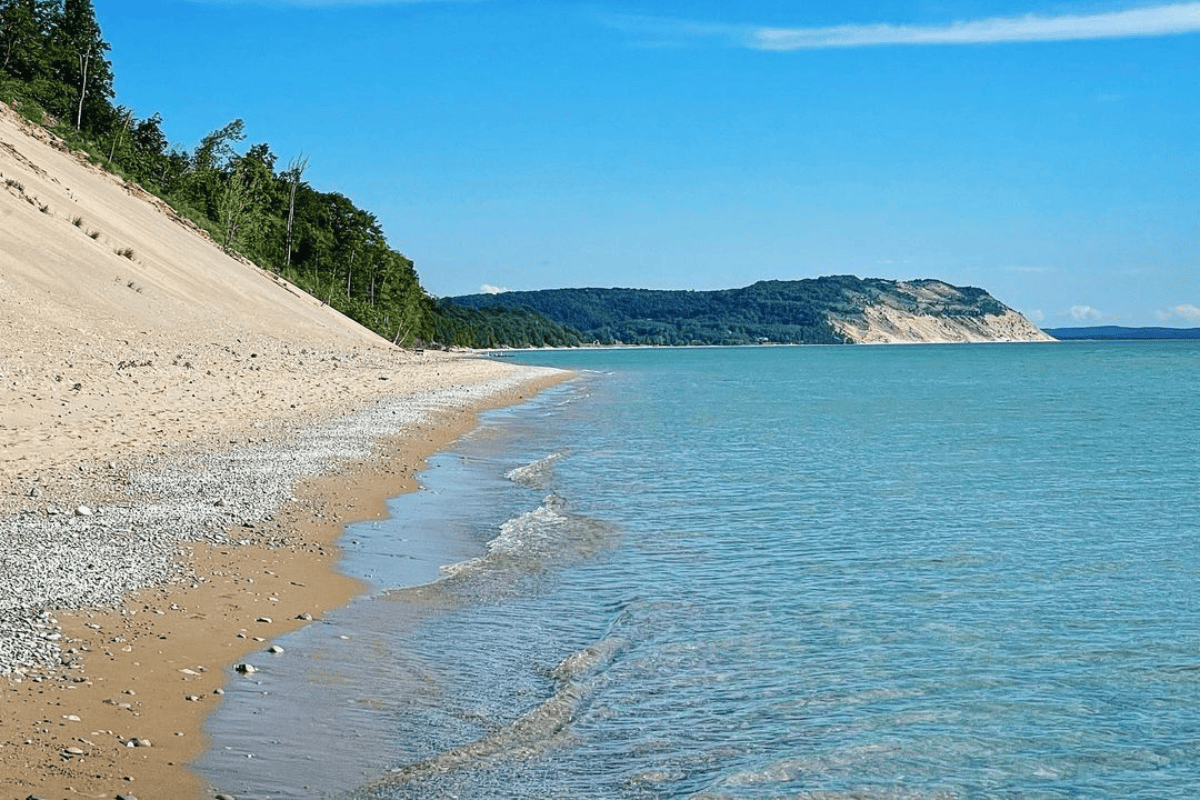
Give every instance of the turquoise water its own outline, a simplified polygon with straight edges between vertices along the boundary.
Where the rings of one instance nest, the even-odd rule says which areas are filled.
[[[585,351],[525,354],[521,360],[584,370],[578,379],[524,406],[491,414],[480,431],[432,463],[422,492],[394,501],[392,521],[352,528],[347,569],[374,581],[373,594],[284,643],[288,657],[234,691],[213,724],[214,750],[203,766],[213,780],[245,797],[466,798],[1191,798],[1200,786],[1200,495],[1200,346],[1189,341],[1067,344]]]

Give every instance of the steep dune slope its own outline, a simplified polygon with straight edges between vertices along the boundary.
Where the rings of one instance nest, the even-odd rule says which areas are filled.
[[[18,303],[24,319],[35,318],[52,330],[91,325],[138,326],[207,335],[259,333],[285,339],[299,336],[341,345],[384,346],[377,336],[268,274],[221,252],[202,232],[182,221],[162,201],[88,163],[81,154],[69,152],[51,134],[22,120],[6,106],[0,105],[0,262],[4,303]]]
[[[966,296],[963,290],[937,280],[895,282],[887,291],[871,291],[856,293],[852,300],[861,309],[851,313],[830,314],[830,323],[837,332],[852,342],[872,344],[895,343],[1054,341],[1050,337],[1017,312],[989,297]]]
[[[28,505],[27,494],[116,460],[164,451],[217,436],[229,439],[275,420],[345,410],[378,396],[475,380],[455,372],[467,369],[473,376],[482,369],[432,353],[422,357],[401,350],[270,273],[223,253],[207,236],[144,191],[96,168],[45,130],[31,125],[0,103],[0,511]]]

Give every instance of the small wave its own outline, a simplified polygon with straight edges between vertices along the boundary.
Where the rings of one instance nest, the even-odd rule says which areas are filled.
[[[513,483],[535,489],[545,489],[549,485],[549,481],[552,476],[554,463],[562,457],[562,453],[556,453],[526,465],[515,468],[506,473],[505,477]]]
[[[440,578],[430,583],[395,589],[383,593],[379,598],[399,602],[419,602],[423,604],[452,604],[469,603],[527,594],[552,573],[595,557],[598,552],[614,545],[619,530],[609,523],[567,511],[565,502],[558,495],[550,494],[536,510],[511,518],[501,526],[498,535],[487,544],[484,555],[440,568]]]
[[[456,585],[473,578],[497,578],[502,575],[541,573],[553,568],[567,565],[591,556],[611,539],[614,531],[612,526],[590,517],[569,513],[561,497],[551,493],[537,509],[510,519],[501,526],[499,535],[488,542],[486,552],[479,557],[442,568],[443,582]]]
[[[567,682],[585,675],[611,663],[615,659],[619,652],[628,646],[628,641],[623,637],[611,635],[599,642],[574,653],[564,659],[551,672],[551,676],[560,681]]]
[[[566,743],[570,737],[570,725],[586,702],[594,695],[602,682],[604,673],[628,645],[628,641],[619,636],[609,635],[602,640],[566,657],[550,674],[558,684],[553,695],[508,725],[471,743],[452,749],[434,758],[395,770],[363,789],[371,792],[394,787],[435,776],[454,769],[469,768],[497,758],[513,760],[527,759]]]

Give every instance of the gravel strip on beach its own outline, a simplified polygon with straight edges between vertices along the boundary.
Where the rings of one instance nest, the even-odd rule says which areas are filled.
[[[174,580],[191,579],[179,558],[182,543],[196,540],[225,545],[257,541],[279,507],[291,499],[294,486],[300,478],[329,472],[341,461],[369,457],[379,438],[399,435],[431,420],[439,411],[466,408],[556,371],[528,367],[498,380],[393,397],[353,414],[295,431],[279,431],[250,446],[174,459],[161,459],[129,469],[126,501],[91,507],[86,497],[67,508],[48,508],[0,518],[0,674],[18,678],[33,670],[55,668],[63,662],[54,610],[120,606],[128,593]],[[123,468],[111,464],[114,480]]]

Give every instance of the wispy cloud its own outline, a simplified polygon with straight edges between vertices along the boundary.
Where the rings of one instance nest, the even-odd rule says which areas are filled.
[[[1073,320],[1078,322],[1093,321],[1099,320],[1103,316],[1099,309],[1089,305],[1083,304],[1074,306],[1068,311]]]
[[[911,25],[886,23],[824,27],[780,27],[707,23],[628,15],[608,18],[608,23],[636,35],[677,43],[706,39],[718,39],[741,47],[771,51],[878,46],[960,45],[1173,36],[1200,32],[1200,1],[1150,6],[1098,13],[1050,16],[1033,14],[1016,17],[999,17],[956,21],[940,25]]]
[[[1176,305],[1165,310],[1161,310],[1156,314],[1162,322],[1179,321],[1195,324],[1200,324],[1200,306],[1185,303]]]
[[[486,294],[493,295],[506,293],[510,291],[508,288],[489,284],[483,284],[480,288],[481,293]]]

